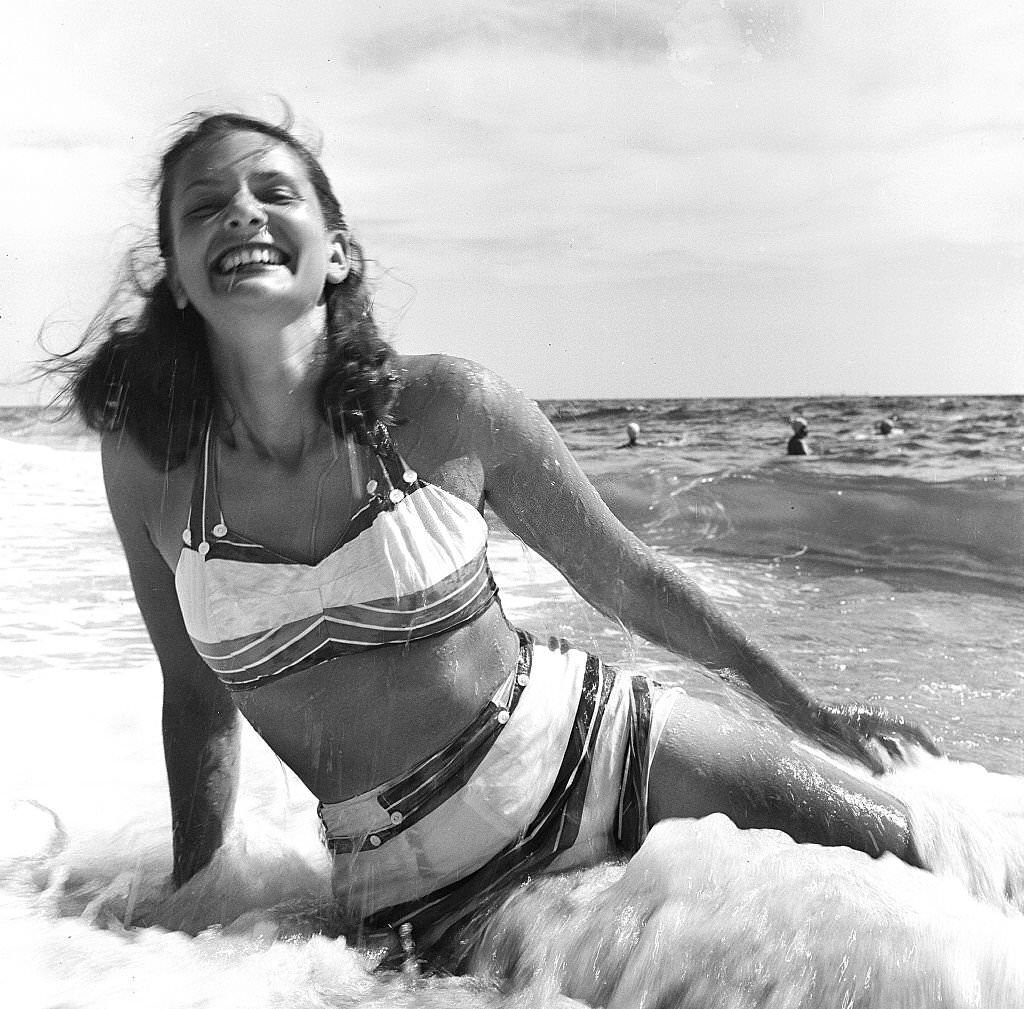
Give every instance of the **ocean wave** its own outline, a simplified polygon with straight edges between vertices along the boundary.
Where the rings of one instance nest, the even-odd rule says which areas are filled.
[[[652,407],[645,401],[573,400],[558,400],[556,401],[540,401],[541,408],[553,423],[581,422],[631,416],[635,414],[647,415]]]
[[[1021,778],[986,773],[980,766],[923,757],[889,775],[882,786],[904,799],[931,873],[887,856],[877,860],[846,848],[797,843],[776,830],[737,828],[722,815],[661,821],[629,863],[613,862],[534,879],[512,890],[491,916],[467,978],[432,975],[411,957],[400,971],[376,969],[382,951],[339,938],[330,885],[331,863],[315,837],[311,815],[296,823],[267,803],[242,813],[209,864],[177,892],[169,886],[170,830],[152,819],[96,824],[82,836],[54,828],[60,817],[34,801],[7,803],[5,812],[18,814],[13,853],[0,858],[0,937],[11,956],[8,990],[45,993],[47,1005],[120,1007],[165,1006],[427,1009],[652,1005],[801,1007],[1012,1006],[1024,999],[1024,974],[1018,953],[1022,939]]]
[[[637,481],[635,474],[606,474],[596,479],[600,492],[618,517],[643,538],[671,552],[700,551],[726,555],[768,559],[793,556],[903,574],[950,575],[1000,587],[1024,588],[1024,480],[1005,476],[934,483],[900,476],[850,475],[781,464],[743,471],[729,471],[687,480],[669,478],[659,472],[648,473],[646,481]]]

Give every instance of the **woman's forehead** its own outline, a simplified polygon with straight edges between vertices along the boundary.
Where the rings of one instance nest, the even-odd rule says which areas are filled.
[[[236,131],[231,133],[196,143],[183,157],[175,173],[175,190],[181,191],[195,184],[257,173],[279,173],[306,178],[307,174],[304,165],[289,146],[271,137],[256,132]]]

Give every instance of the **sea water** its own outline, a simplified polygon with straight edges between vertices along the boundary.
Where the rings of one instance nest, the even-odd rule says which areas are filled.
[[[1024,1006],[1024,731],[1024,658],[1024,397],[947,399],[723,400],[543,403],[545,409],[621,521],[679,566],[823,699],[878,702],[926,724],[947,757],[917,760],[885,780],[908,803],[931,873],[840,849],[797,844],[772,831],[739,831],[722,817],[659,824],[634,860],[529,883],[496,915],[469,978],[376,971],[377,954],[325,937],[320,926],[328,907],[327,860],[319,845],[313,798],[247,730],[236,826],[215,862],[180,891],[171,892],[169,818],[160,736],[160,674],[131,593],[127,570],[104,502],[95,437],[22,408],[0,412],[0,544],[3,550],[0,655],[0,979],[10,1004],[26,1007],[622,1006],[709,1009]],[[509,616],[538,634],[559,634],[626,669],[684,682],[689,690],[765,716],[718,679],[642,641],[590,609],[553,570],[491,519],[491,560]],[[813,457],[785,457],[789,417],[798,411],[809,423]],[[628,421],[640,424],[640,445],[621,450]],[[894,414],[896,429],[883,437],[876,422]]]

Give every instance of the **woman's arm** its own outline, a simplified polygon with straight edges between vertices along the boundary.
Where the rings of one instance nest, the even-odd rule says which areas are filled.
[[[102,454],[108,501],[127,559],[134,593],[161,666],[164,685],[162,715],[163,741],[171,804],[173,839],[173,881],[178,887],[206,865],[222,841],[232,812],[236,792],[239,742],[238,715],[229,694],[197,654],[183,625],[172,573],[153,542],[144,517],[153,484],[163,485],[123,435],[105,436]]]
[[[901,736],[935,749],[927,735],[896,717],[863,709],[843,711],[818,703],[802,685],[754,642],[693,581],[631,533],[611,513],[542,412],[506,383],[481,369],[473,372],[462,423],[471,430],[482,453],[486,500],[511,530],[561,571],[577,591],[596,608],[651,641],[716,671],[733,670],[785,721],[800,730],[867,763],[873,770],[883,769],[877,743],[891,750]]]

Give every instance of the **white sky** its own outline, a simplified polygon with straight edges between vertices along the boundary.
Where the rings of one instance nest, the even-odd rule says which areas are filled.
[[[6,19],[0,74],[5,101],[0,109],[0,379],[17,379],[37,356],[36,333],[48,323],[54,340],[71,339],[102,300],[123,248],[150,221],[145,185],[175,121],[194,108],[226,106],[277,118],[280,97],[323,139],[324,159],[357,237],[379,266],[378,318],[403,352],[445,351],[482,360],[537,397],[983,393],[1024,393],[1024,3],[1001,0],[430,0],[253,0],[244,4],[213,0],[32,0]],[[31,401],[33,388],[0,386],[1,402]]]

